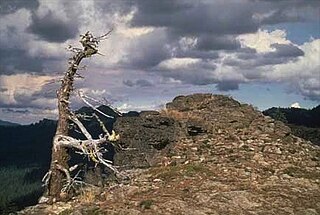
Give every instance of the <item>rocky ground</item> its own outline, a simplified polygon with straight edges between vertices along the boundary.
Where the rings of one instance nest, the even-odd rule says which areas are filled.
[[[243,214],[262,215],[273,214],[277,215],[288,214],[315,215],[320,214],[320,147],[292,135],[290,129],[282,123],[264,116],[249,105],[243,104],[225,96],[206,94],[193,94],[195,95],[177,97],[161,112],[144,112],[138,117],[127,117],[119,118],[115,125],[115,130],[121,135],[120,143],[124,146],[135,150],[119,151],[115,157],[115,163],[126,177],[118,182],[109,182],[102,188],[86,188],[81,195],[67,203],[57,203],[53,205],[40,204],[26,209],[18,214],[157,214],[215,214],[219,215],[232,214],[238,215]]]

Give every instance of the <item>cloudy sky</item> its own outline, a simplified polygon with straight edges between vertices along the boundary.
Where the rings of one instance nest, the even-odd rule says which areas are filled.
[[[82,90],[93,97],[107,100],[123,111],[161,108],[163,104],[177,95],[201,92],[208,92],[229,95],[242,102],[249,103],[263,110],[272,106],[288,107],[291,105],[311,108],[320,103],[320,0],[314,0],[143,0],[25,0],[0,0],[0,119],[23,123],[34,122],[44,117],[53,118],[57,116],[55,92],[71,55],[65,48],[69,45],[79,46],[79,35],[89,30],[95,35],[99,36],[114,28],[109,38],[101,43],[99,49],[104,56],[98,55],[83,61],[87,68],[80,73],[86,78],[77,80],[76,90]],[[74,108],[84,105],[74,97],[72,104]]]

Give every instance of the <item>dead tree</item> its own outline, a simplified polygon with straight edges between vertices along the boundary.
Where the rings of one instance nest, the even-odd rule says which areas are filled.
[[[51,163],[49,171],[44,178],[43,181],[47,188],[45,201],[50,202],[68,200],[71,196],[70,191],[75,182],[77,182],[78,178],[72,176],[71,172],[77,168],[77,165],[70,167],[68,163],[69,158],[68,149],[76,150],[77,152],[86,156],[94,162],[103,164],[116,173],[117,173],[117,169],[113,167],[112,162],[103,158],[103,151],[101,146],[117,139],[119,137],[113,132],[110,134],[96,113],[94,116],[98,121],[105,133],[100,135],[98,139],[93,139],[91,135],[75,113],[70,110],[70,97],[74,90],[74,80],[77,76],[81,76],[77,73],[80,64],[83,59],[99,53],[98,50],[98,46],[99,42],[107,37],[111,31],[107,32],[109,33],[96,38],[89,32],[81,36],[80,43],[82,44],[82,48],[74,48],[70,46],[68,49],[74,53],[73,57],[69,59],[69,66],[63,77],[61,85],[57,92],[58,102],[58,107],[59,115],[57,129],[53,141]],[[80,140],[69,136],[70,124],[74,124],[86,138],[86,140]],[[88,98],[83,92],[79,92],[80,98],[86,103],[90,105]],[[91,105],[98,112],[100,111]]]

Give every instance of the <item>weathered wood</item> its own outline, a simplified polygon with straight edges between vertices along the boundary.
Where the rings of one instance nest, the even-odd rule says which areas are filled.
[[[70,59],[69,64],[70,64],[62,80],[61,86],[57,92],[59,117],[57,129],[53,141],[51,163],[49,173],[45,178],[45,184],[47,188],[48,203],[52,203],[56,201],[63,201],[68,200],[71,196],[68,189],[64,189],[66,186],[71,185],[73,180],[70,175],[68,162],[69,158],[68,150],[77,150],[81,153],[90,157],[93,161],[103,164],[115,172],[118,173],[116,169],[113,167],[111,162],[103,158],[100,145],[117,138],[115,134],[111,137],[108,133],[98,139],[92,139],[91,135],[77,117],[70,109],[69,102],[70,96],[74,89],[73,85],[74,83],[74,78],[78,76],[77,71],[82,60],[87,57],[91,57],[93,55],[98,53],[97,45],[101,39],[105,38],[109,33],[101,37],[95,38],[88,31],[85,35],[81,35],[80,43],[81,43],[84,49],[68,47],[69,49],[76,54]],[[70,123],[75,123],[87,139],[88,140],[78,140],[69,136],[69,129]]]
[[[68,164],[69,156],[67,151],[68,149],[58,144],[57,139],[59,135],[63,135],[68,136],[69,132],[69,118],[70,114],[69,99],[71,94],[73,90],[74,77],[77,71],[78,66],[82,60],[86,56],[84,51],[80,51],[73,57],[73,61],[70,65],[62,80],[61,87],[57,93],[58,101],[58,107],[59,115],[57,128],[53,142],[51,162],[50,168],[51,172],[51,176],[48,187],[48,195],[52,201],[66,200],[69,196],[65,194],[61,195],[61,191],[63,186],[63,181],[66,175],[57,167],[57,163],[64,168],[69,169]]]

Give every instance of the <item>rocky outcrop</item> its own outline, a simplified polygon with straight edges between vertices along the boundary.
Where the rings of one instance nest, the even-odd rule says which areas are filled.
[[[129,197],[121,203],[109,200],[115,204],[121,205],[126,204],[133,206],[135,201],[150,200],[153,206],[148,210],[136,208],[139,212],[143,211],[164,214],[303,214],[320,214],[320,186],[320,151],[318,147],[306,141],[291,134],[291,130],[281,122],[265,116],[250,105],[242,104],[226,96],[206,94],[195,94],[188,96],[179,96],[166,105],[166,110],[160,113],[148,114],[137,118],[135,122],[141,121],[140,127],[135,123],[133,127],[138,127],[136,136],[143,133],[144,139],[140,142],[149,147],[152,142],[152,136],[170,136],[164,149],[155,151],[149,158],[156,167],[139,176],[126,191],[134,200]],[[160,118],[170,122],[165,133],[160,124]],[[152,123],[152,132],[148,130],[150,126],[143,126],[147,121]],[[132,142],[126,141],[129,147],[134,145],[135,140],[131,139]],[[164,198],[171,203],[162,204]],[[116,128],[123,127],[119,121]],[[127,128],[132,127],[127,123]],[[120,134],[126,134],[119,130]],[[144,131],[150,135],[145,135]]]
[[[123,117],[118,119],[114,126],[115,131],[120,134],[120,143],[124,148],[128,148],[131,150],[119,151],[115,156],[114,160],[116,166],[121,166],[125,169],[146,167],[160,165],[159,160],[163,160],[166,156],[174,151],[182,142],[198,141],[199,138],[208,141],[222,141],[227,148],[229,142],[232,142],[232,147],[239,145],[244,148],[262,147],[266,148],[265,143],[272,141],[285,141],[291,147],[290,143],[296,138],[291,135],[290,128],[286,127],[283,123],[272,119],[255,110],[252,106],[240,103],[228,97],[220,95],[204,94],[195,94],[190,96],[178,96],[171,102],[166,105],[166,109],[160,112],[152,111],[142,112],[138,117]],[[273,149],[279,152],[281,143],[278,143],[279,149]],[[183,156],[187,161],[187,157]]]
[[[226,96],[206,94],[196,94],[188,96],[179,96],[166,105],[166,110],[158,112],[145,112],[136,117],[129,117],[119,118],[115,125],[115,129],[120,135],[120,142],[124,148],[136,149],[115,153],[115,164],[122,167],[130,177],[129,181],[108,187],[95,196],[95,204],[89,204],[93,209],[106,214],[235,214],[313,214],[320,214],[320,148],[306,141],[291,134],[291,130],[281,122],[272,119],[255,110],[252,106],[240,103]],[[88,210],[82,203],[74,201],[70,214],[81,214]],[[136,169],[141,166],[145,169]]]
[[[114,126],[114,130],[121,136],[119,143],[124,148],[128,150],[119,150],[115,155],[114,160],[115,166],[120,166],[125,169],[132,168],[143,168],[150,167],[153,163],[153,158],[157,152],[165,148],[169,144],[174,142],[175,136],[175,120],[168,117],[161,116],[159,112],[153,111],[148,111],[144,112],[141,112],[138,117],[122,117],[117,120]]]

